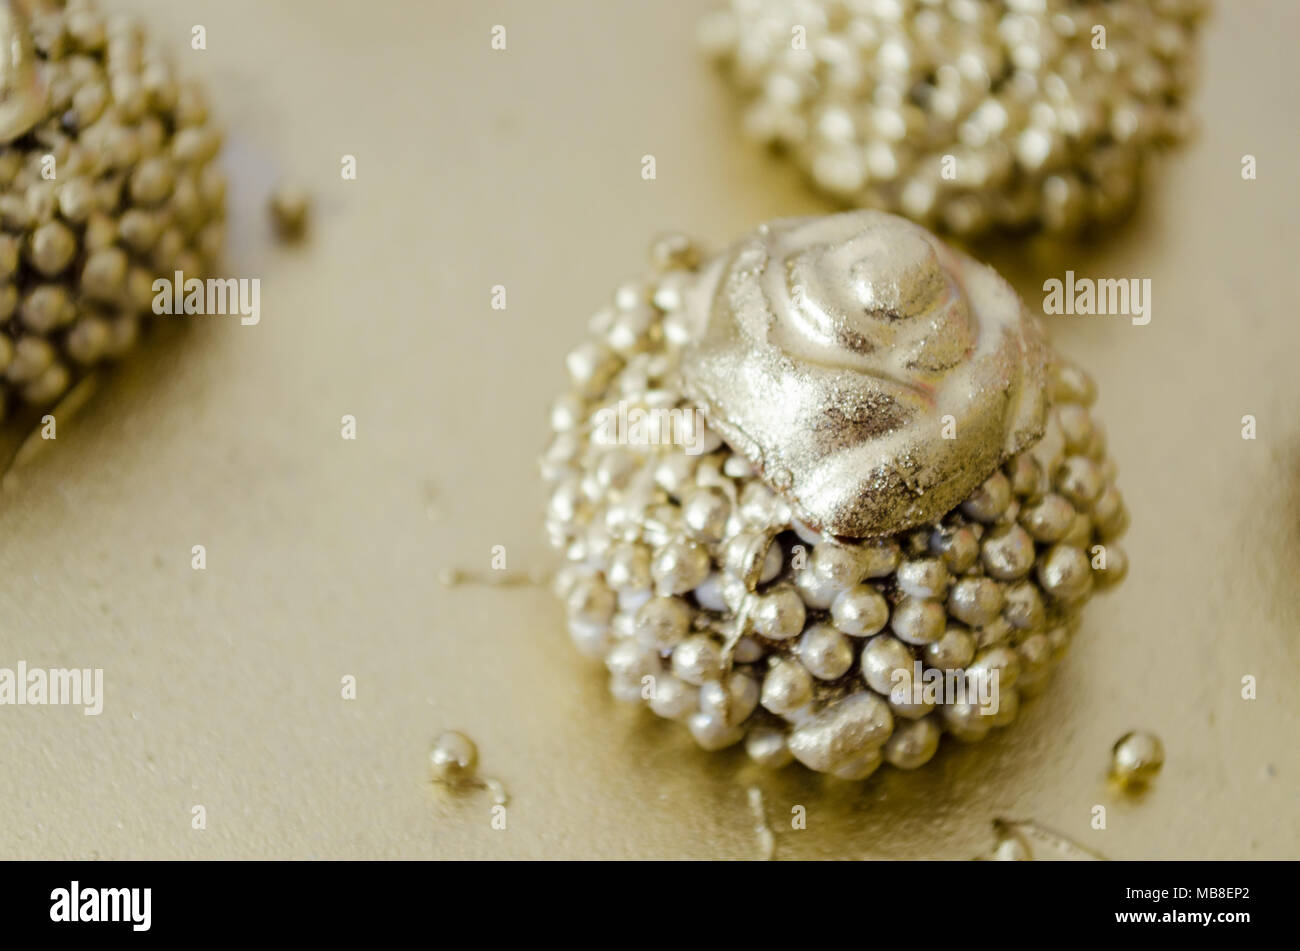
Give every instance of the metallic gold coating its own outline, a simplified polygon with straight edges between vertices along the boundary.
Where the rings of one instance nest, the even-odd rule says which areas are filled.
[[[170,40],[153,36],[132,19],[106,14],[94,0],[0,5],[0,305],[0,420],[27,427],[26,410],[49,410],[84,375],[129,353],[156,313],[159,276],[170,282],[202,279],[218,269],[225,231],[225,177],[216,161],[222,134],[209,117],[203,87],[175,77]]]
[[[733,0],[703,19],[699,32],[704,49],[720,61],[743,104],[744,134],[791,156],[817,188],[844,204],[900,212],[926,225],[966,236],[996,227],[1069,233],[1123,217],[1135,204],[1149,152],[1185,138],[1194,124],[1186,104],[1195,75],[1195,34],[1205,0],[890,0],[878,3],[844,3],[839,0]]]
[[[1021,700],[1043,692],[1093,590],[1122,579],[1126,557],[1115,541],[1128,524],[1099,429],[1086,408],[1094,389],[1084,372],[1050,355],[1015,293],[991,271],[953,253],[921,228],[893,216],[863,211],[818,218],[773,221],[703,265],[685,239],[651,245],[652,276],[622,284],[565,362],[571,382],[550,413],[553,439],[541,458],[540,473],[552,492],[544,521],[549,541],[565,559],[553,586],[567,606],[569,634],[580,653],[603,660],[613,696],[683,723],[700,747],[713,752],[742,742],[754,761],[776,768],[790,760],[843,780],[864,780],[886,763],[900,770],[918,769],[935,755],[943,733],[971,743],[1016,720]],[[640,429],[609,424],[614,419],[644,422]]]
[[[686,293],[697,338],[682,356],[685,390],[701,405],[711,426],[753,463],[773,489],[792,503],[798,516],[814,529],[852,538],[885,536],[937,519],[964,499],[1003,461],[1033,443],[1043,432],[1048,354],[1039,329],[1010,287],[990,269],[952,250],[912,223],[880,212],[860,211],[823,218],[781,220],[764,226],[704,267],[697,286]]]
[[[780,164],[735,135],[735,100],[690,43],[699,0],[624,5],[601,0],[502,0],[489,18],[469,5],[375,4],[360,18],[350,6],[307,0],[115,0],[113,7],[148,17],[155,34],[185,39],[196,22],[208,26],[210,49],[186,58],[186,70],[211,83],[230,122],[231,273],[275,277],[275,295],[256,329],[205,324],[126,363],[0,501],[0,592],[7,660],[103,665],[108,699],[102,717],[40,707],[0,709],[0,853],[9,858],[756,858],[759,849],[745,790],[759,784],[779,859],[970,858],[991,848],[993,818],[1031,819],[1111,859],[1300,859],[1296,782],[1300,774],[1300,601],[1300,429],[1293,241],[1300,187],[1285,158],[1300,154],[1300,126],[1283,120],[1300,79],[1300,5],[1222,2],[1203,28],[1202,134],[1152,176],[1132,225],[1101,245],[980,247],[1035,311],[1046,276],[1151,276],[1158,308],[1148,328],[1089,318],[1044,321],[1054,345],[1091,369],[1132,514],[1130,579],[1115,597],[1096,599],[1057,674],[1052,702],[1027,704],[1015,726],[971,747],[949,743],[923,770],[881,770],[867,788],[792,767],[768,774],[741,749],[705,754],[680,727],[613,700],[598,672],[580,675],[564,632],[564,608],[543,588],[441,587],[432,579],[447,564],[490,572],[487,544],[506,544],[512,572],[545,566],[550,555],[535,529],[540,494],[530,490],[544,395],[563,379],[557,363],[617,278],[641,266],[647,237],[675,225],[720,247],[764,219],[834,210]],[[429,742],[446,725],[465,728],[513,794],[507,831],[491,830],[487,795],[444,796],[429,780]],[[266,224],[267,167],[304,175],[322,205],[309,256],[283,250]],[[1113,742],[1136,725],[1160,735],[1168,760],[1140,802],[1113,797],[1106,780]],[[338,152],[362,152],[362,180],[337,184]],[[358,414],[361,441],[343,444],[335,427],[342,412]],[[1236,162],[1247,151],[1259,157],[1260,180],[1243,183]],[[487,51],[490,22],[509,27],[509,51]],[[212,553],[206,574],[190,570],[190,546],[203,541]],[[635,157],[656,153],[660,180],[642,181]],[[510,287],[508,311],[486,308],[493,283]],[[358,674],[359,700],[339,700],[342,674]],[[202,833],[187,821],[196,802],[216,817]],[[426,517],[425,482],[438,480],[438,517]],[[1242,414],[1259,418],[1259,440],[1240,439]],[[1244,674],[1259,678],[1258,700],[1240,698]],[[1108,829],[1091,829],[1093,805],[1108,806]]]
[[[35,64],[36,57],[27,23],[21,7],[15,0],[5,0],[0,5],[0,143],[8,143],[23,135],[44,118],[47,110],[46,91],[37,74]]]

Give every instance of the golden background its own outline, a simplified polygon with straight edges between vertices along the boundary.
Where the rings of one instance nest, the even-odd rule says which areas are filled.
[[[974,747],[951,746],[919,774],[884,771],[864,786],[825,782],[797,769],[762,775],[738,752],[701,754],[681,727],[616,703],[567,642],[560,606],[544,588],[440,587],[441,568],[487,569],[492,545],[506,545],[511,569],[548,567],[534,463],[546,437],[546,404],[563,383],[562,357],[619,280],[642,269],[651,235],[680,228],[717,247],[771,216],[829,210],[791,167],[742,141],[736,100],[692,45],[702,4],[683,2],[340,3],[243,0],[104,3],[145,13],[184,74],[205,78],[228,133],[230,275],[263,279],[261,325],[216,317],[162,338],[107,379],[79,416],[60,421],[57,441],[11,476],[0,502],[0,665],[104,667],[106,705],[98,719],[66,707],[0,707],[0,858],[407,857],[755,857],[760,853],[745,788],[761,787],[780,857],[971,857],[992,845],[994,816],[1035,820],[1110,858],[1300,858],[1299,745],[1300,413],[1296,307],[1298,7],[1287,0],[1224,1],[1202,31],[1201,135],[1155,164],[1138,218],[1096,247],[980,246],[1037,309],[1047,276],[1150,277],[1153,321],[1052,318],[1053,341],[1094,374],[1132,520],[1128,582],[1093,604],[1050,693],[1029,705],[1015,726]],[[507,829],[493,830],[486,792],[451,793],[429,783],[426,757],[434,735],[455,726],[479,742],[483,771],[511,791]],[[1168,764],[1144,798],[1119,798],[1105,784],[1111,743],[1135,726],[1163,738]],[[263,202],[280,177],[303,181],[317,200],[311,238],[299,249],[272,241]],[[357,155],[358,181],[340,180],[341,155]],[[507,26],[508,51],[489,50],[492,25]],[[1258,156],[1258,181],[1241,180],[1242,154]],[[341,415],[358,417],[357,441],[340,439]],[[489,308],[492,285],[508,287],[508,310]],[[207,571],[190,569],[192,545],[207,546]],[[207,50],[189,50],[194,23],[207,27]],[[658,180],[640,179],[642,155],[656,155]],[[1089,828],[1094,804],[1108,806],[1108,829]],[[1240,699],[1245,674],[1258,677],[1258,700]],[[789,829],[793,805],[806,806],[807,830]],[[340,699],[341,677],[357,677],[357,700]],[[1244,414],[1257,417],[1258,440],[1240,438]],[[207,829],[191,829],[193,805],[206,806]]]

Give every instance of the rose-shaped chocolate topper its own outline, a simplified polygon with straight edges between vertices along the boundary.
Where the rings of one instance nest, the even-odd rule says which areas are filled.
[[[959,253],[907,220],[875,211],[855,211],[822,218],[781,219],[764,226],[707,264],[687,297],[692,337],[683,355],[683,382],[711,425],[756,466],[767,484],[786,499],[809,526],[827,533],[854,538],[885,536],[937,519],[968,497],[1004,460],[1042,436],[1046,410],[1045,382],[1049,354],[1038,328],[1011,287],[992,270]]]

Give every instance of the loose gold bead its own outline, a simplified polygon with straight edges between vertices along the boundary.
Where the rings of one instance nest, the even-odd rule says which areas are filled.
[[[1154,734],[1144,731],[1130,731],[1117,741],[1112,750],[1111,775],[1121,785],[1132,788],[1139,788],[1146,785],[1158,774],[1164,763],[1165,755],[1163,744]]]
[[[434,778],[438,781],[452,783],[464,783],[474,779],[478,761],[477,747],[469,737],[459,731],[448,731],[441,734],[436,740],[430,754],[430,764]]]
[[[305,190],[295,185],[282,184],[276,187],[270,197],[268,206],[278,235],[285,240],[296,240],[302,237],[306,228],[310,204],[309,198]]]

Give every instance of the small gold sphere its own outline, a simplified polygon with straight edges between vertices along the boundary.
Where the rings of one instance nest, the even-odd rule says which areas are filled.
[[[1113,747],[1112,755],[1111,776],[1125,787],[1141,787],[1150,782],[1163,766],[1165,755],[1162,743],[1156,735],[1143,731],[1131,731],[1120,738]]]
[[[299,240],[305,233],[310,204],[309,197],[304,189],[290,184],[281,184],[271,193],[268,204],[269,210],[278,235],[284,240]]]
[[[466,735],[457,731],[446,731],[437,738],[430,754],[430,763],[434,777],[438,781],[452,783],[461,783],[473,779],[478,761],[478,752],[475,743]]]

